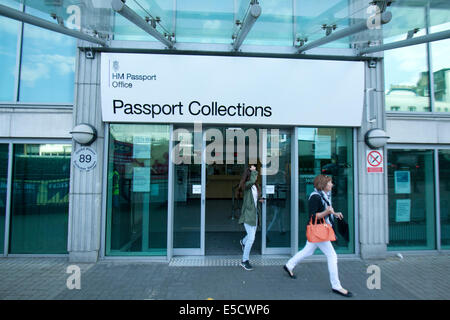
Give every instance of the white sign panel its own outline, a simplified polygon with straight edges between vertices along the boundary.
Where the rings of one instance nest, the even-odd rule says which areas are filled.
[[[315,141],[315,159],[331,159],[331,136],[316,136]]]
[[[133,192],[150,192],[150,168],[148,167],[134,167],[133,170]]]
[[[395,193],[398,194],[410,194],[411,192],[410,175],[410,171],[396,171],[394,172],[395,184]]]
[[[411,213],[411,200],[409,199],[397,199],[396,202],[396,222],[408,222],[410,221]]]
[[[266,185],[266,194],[274,194],[275,192],[275,186],[273,185]]]
[[[97,163],[97,153],[93,148],[89,147],[81,147],[75,151],[73,155],[73,162],[74,166],[83,171],[89,171],[95,168]]]
[[[200,194],[202,193],[201,189],[201,185],[192,185],[192,194]]]
[[[237,57],[201,56],[146,54],[101,53],[101,95],[103,122],[176,123],[191,123],[195,122],[225,124],[291,125],[336,126],[357,127],[361,125],[364,93],[364,62]]]
[[[150,137],[140,136],[134,136],[133,139],[133,158],[136,159],[150,159],[151,157],[151,139]]]
[[[383,152],[382,150],[376,151],[378,150],[368,150],[366,153],[367,157],[366,158],[367,172],[370,173],[383,173],[384,164],[383,166],[384,159],[383,156]]]

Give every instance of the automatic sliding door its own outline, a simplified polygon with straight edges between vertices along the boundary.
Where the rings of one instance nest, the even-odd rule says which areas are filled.
[[[267,132],[267,151],[265,152],[267,167],[265,182],[266,199],[265,222],[265,247],[262,253],[289,253],[291,245],[291,130],[269,129]]]
[[[202,194],[202,168],[200,155],[194,147],[195,141],[198,143],[202,141],[202,132],[196,133],[192,129],[178,128],[174,128],[174,150],[173,154],[174,164],[174,175],[173,179],[174,199],[173,245],[175,255],[201,255],[203,250],[201,244],[201,216]]]

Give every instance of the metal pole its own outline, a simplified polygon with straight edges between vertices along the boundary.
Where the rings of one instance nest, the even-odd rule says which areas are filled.
[[[322,38],[300,47],[298,53],[300,53],[325,44],[351,35],[357,33],[370,29],[366,21],[356,24],[349,27],[331,34]],[[381,14],[380,20],[381,24],[385,24],[391,21],[392,17],[391,12],[385,12]]]
[[[261,7],[257,4],[251,4],[247,16],[245,17],[238,35],[234,43],[233,44],[233,48],[236,52],[242,44],[247,35],[253,26],[257,19],[261,14]]]
[[[372,47],[366,48],[359,51],[359,55],[394,49],[409,46],[441,40],[450,38],[450,30],[434,33],[419,37],[395,42],[383,45]]]
[[[150,25],[141,17],[135,12],[127,6],[120,0],[112,0],[111,5],[114,11],[115,11],[140,28],[164,44],[170,48],[173,48],[173,42],[169,40],[163,35]]]
[[[97,38],[83,33],[79,31],[69,29],[58,24],[53,23],[37,17],[31,15],[8,7],[0,4],[0,15],[16,20],[20,21],[37,26],[38,27],[57,32],[83,40],[94,43],[99,44],[102,46],[107,47],[106,42]]]

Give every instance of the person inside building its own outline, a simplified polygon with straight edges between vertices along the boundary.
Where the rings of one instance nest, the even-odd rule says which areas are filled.
[[[253,269],[249,261],[249,257],[252,245],[254,243],[257,227],[261,223],[260,212],[258,209],[258,200],[263,203],[264,199],[260,197],[261,195],[261,190],[257,182],[258,172],[255,165],[250,165],[250,167],[245,170],[242,176],[239,186],[244,195],[239,223],[244,225],[247,234],[240,242],[243,252],[243,256],[241,265],[244,269],[249,271]]]
[[[283,267],[283,268],[291,278],[296,278],[293,272],[293,270],[297,264],[307,257],[312,255],[317,247],[325,254],[327,258],[329,275],[332,289],[332,292],[347,297],[353,297],[352,293],[342,287],[338,275],[337,256],[332,244],[331,241],[315,242],[309,242],[307,239],[305,247],[290,259]],[[310,195],[308,202],[309,208],[309,216],[308,223],[314,223],[317,217],[317,223],[327,223],[331,225],[330,216],[340,219],[344,218],[341,212],[335,212],[331,204],[331,200],[329,195],[333,187],[332,179],[328,176],[320,174],[314,180],[314,190]]]

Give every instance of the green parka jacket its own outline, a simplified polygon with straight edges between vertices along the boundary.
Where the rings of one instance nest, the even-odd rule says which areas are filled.
[[[252,186],[256,183],[258,172],[252,170],[250,178],[245,184],[243,200],[241,211],[241,215],[239,219],[239,223],[241,224],[245,223],[251,226],[256,226],[256,218],[258,213],[258,226],[261,222],[261,219],[259,201],[257,202],[257,206],[255,206],[254,200],[252,192]]]

